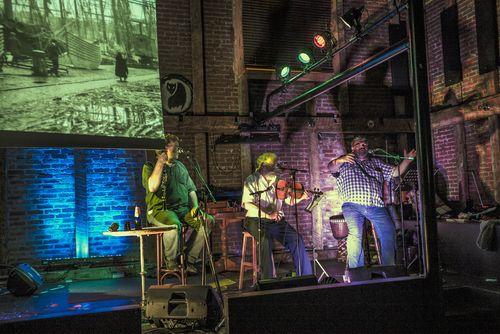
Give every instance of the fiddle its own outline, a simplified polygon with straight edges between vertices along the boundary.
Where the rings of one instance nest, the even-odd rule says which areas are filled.
[[[295,183],[287,181],[283,179],[279,179],[276,186],[276,195],[279,200],[284,200],[289,197],[294,203],[296,198],[301,199],[305,192],[315,196],[320,196],[324,194],[317,187],[313,190],[307,189],[304,188],[303,184],[299,182],[295,182]]]

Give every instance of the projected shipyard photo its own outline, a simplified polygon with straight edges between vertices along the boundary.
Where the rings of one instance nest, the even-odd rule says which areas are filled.
[[[156,2],[152,0],[1,0],[0,7],[0,131],[45,132],[52,133],[142,138],[162,138],[163,130],[158,61],[156,23]]]

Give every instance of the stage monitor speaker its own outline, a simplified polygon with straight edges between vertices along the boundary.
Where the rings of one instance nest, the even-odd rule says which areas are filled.
[[[404,269],[402,266],[398,266],[377,266],[367,267],[349,268],[348,271],[349,278],[351,282],[356,281],[365,281],[373,279],[400,277],[405,276]]]
[[[9,272],[7,283],[7,288],[10,292],[16,296],[27,296],[32,294],[43,284],[43,280],[40,274],[32,267],[28,264],[24,263],[20,264]]]
[[[317,285],[318,283],[316,276],[312,275],[306,275],[302,276],[281,278],[276,278],[259,280],[255,289],[259,291],[264,290],[268,290],[279,289],[292,288],[296,287]]]
[[[215,328],[222,317],[221,301],[210,286],[178,285],[153,285],[147,290],[146,307],[146,317],[150,320],[154,321],[170,319],[179,319],[198,320],[204,326],[208,328]]]

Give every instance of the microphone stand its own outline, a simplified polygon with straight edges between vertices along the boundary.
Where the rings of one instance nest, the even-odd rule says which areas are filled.
[[[296,180],[296,173],[299,172],[307,172],[307,171],[294,168],[283,167],[279,167],[280,169],[285,170],[289,170],[292,177],[293,186],[294,199],[293,197],[294,205],[295,226],[296,228],[296,247],[298,260],[297,269],[298,269],[297,276],[302,276],[301,255],[300,257],[299,250],[299,217],[298,213],[297,194],[297,190],[295,186]]]
[[[406,251],[405,232],[404,219],[404,213],[402,193],[401,187],[402,185],[400,166],[401,161],[407,158],[397,155],[393,155],[381,149],[376,149],[372,152],[382,152],[377,154],[371,153],[372,156],[378,157],[382,157],[391,158],[397,161],[397,165],[398,177],[400,182],[397,188],[399,194],[400,204],[401,228],[402,241],[403,255],[403,264],[406,277],[408,274],[407,260]],[[391,217],[389,212],[386,213]],[[386,210],[387,212],[387,207]]]
[[[258,260],[258,267],[259,269],[257,273],[257,279],[258,281],[261,277],[261,258],[262,254],[261,243],[261,231],[262,219],[261,212],[262,214],[261,205],[261,194],[266,192],[270,190],[273,186],[270,186],[263,190],[260,190],[250,193],[251,197],[257,195],[258,201],[258,243],[259,247]]]
[[[217,291],[221,301],[223,300],[223,298],[219,280],[216,272],[209,241],[207,233],[208,230],[207,221],[199,210],[197,215],[203,224],[203,230],[205,242],[205,246],[206,252],[208,256],[211,269],[214,280],[216,284]],[[202,194],[205,210],[207,210],[207,214],[208,216],[207,197],[207,192],[212,201],[216,204],[216,201],[211,190],[209,186],[202,175],[200,167],[195,157],[191,157],[191,155],[186,152],[186,156],[201,183],[203,184]],[[204,264],[204,260],[203,258],[202,279],[203,281],[205,275],[203,272],[205,271]],[[221,320],[224,321],[224,319]]]

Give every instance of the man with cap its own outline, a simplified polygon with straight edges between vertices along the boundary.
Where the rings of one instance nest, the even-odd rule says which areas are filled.
[[[365,218],[371,221],[380,240],[381,258],[381,265],[395,265],[395,227],[384,205],[383,194],[384,182],[388,182],[405,172],[416,155],[415,149],[405,155],[405,159],[400,163],[399,167],[389,165],[369,154],[367,138],[360,136],[356,136],[351,143],[351,152],[331,160],[328,165],[330,171],[337,181],[337,185],[342,202],[342,211],[349,230],[347,240],[348,268],[364,267],[364,255],[362,245],[362,230]]]
[[[302,236],[299,235],[299,243],[297,246],[297,232],[284,218],[284,214],[281,210],[281,204],[277,198],[276,187],[278,179],[276,174],[277,160],[276,154],[272,152],[267,152],[262,154],[257,158],[256,163],[257,167],[255,172],[248,176],[244,183],[242,199],[242,206],[246,211],[246,218],[244,223],[244,227],[258,242],[259,238],[259,197],[258,193],[260,193],[260,230],[261,230],[259,251],[261,260],[260,267],[262,278],[271,278],[273,274],[272,251],[273,239],[281,243],[291,252],[296,272],[298,272],[298,266],[300,261],[301,275],[312,275],[312,270],[311,263],[306,252]],[[309,198],[304,191],[304,195],[296,201],[297,203],[304,199]],[[290,199],[285,199],[285,203],[289,205],[295,205]]]

